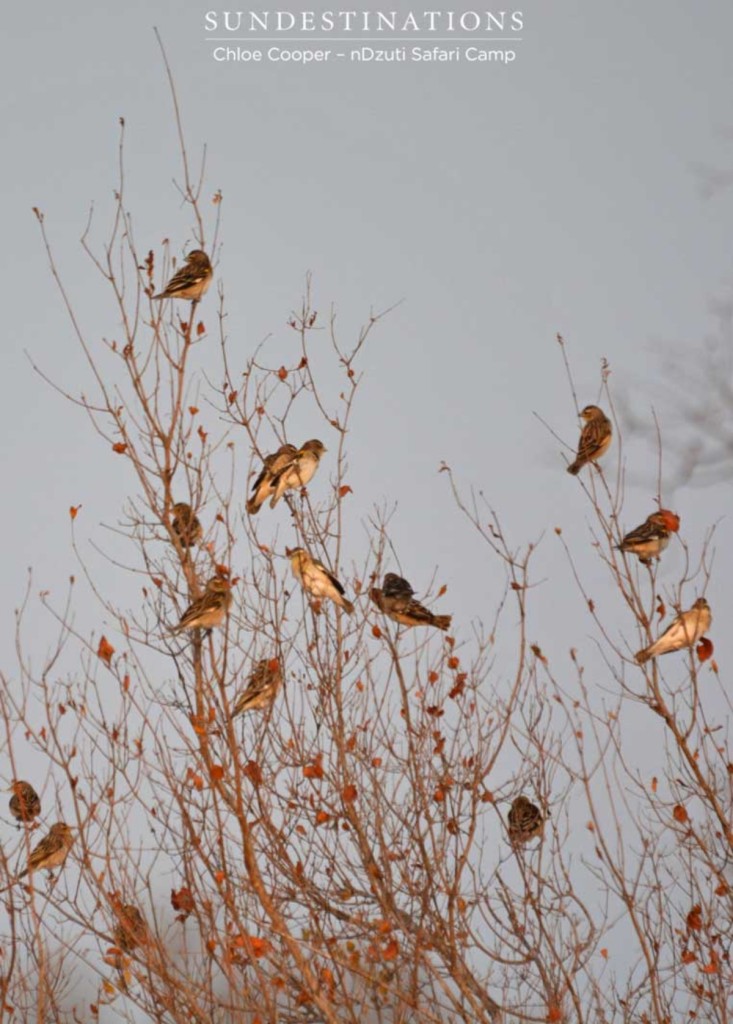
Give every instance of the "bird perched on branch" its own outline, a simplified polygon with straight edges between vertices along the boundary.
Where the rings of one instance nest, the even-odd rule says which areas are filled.
[[[649,566],[654,558],[659,558],[662,552],[668,545],[671,532],[676,532],[679,528],[679,517],[666,510],[660,510],[648,516],[644,523],[625,535],[617,549],[627,553],[636,555],[642,563]]]
[[[246,505],[247,511],[250,515],[255,515],[266,500],[272,496],[274,491],[273,482],[278,473],[291,463],[298,451],[293,444],[285,443],[276,452],[265,457],[263,468],[253,484],[252,493]]]
[[[210,285],[213,276],[213,272],[210,261],[206,253],[197,249],[190,252],[186,257],[185,265],[179,269],[169,281],[162,292],[152,297],[157,300],[169,298],[188,299],[196,302],[200,300]]]
[[[29,823],[41,813],[41,805],[39,796],[33,787],[27,781],[17,780],[12,783],[10,790],[13,794],[9,802],[10,812],[18,822]]]
[[[200,521],[194,514],[190,505],[180,501],[174,505],[172,510],[174,515],[170,526],[184,549],[195,546],[201,539],[203,532]]]
[[[279,658],[261,659],[256,665],[248,680],[247,686],[235,701],[230,717],[233,718],[245,712],[266,707],[273,701],[279,690],[282,682],[282,672]]]
[[[314,475],[318,468],[320,460],[326,449],[320,440],[312,439],[305,442],[300,449],[296,451],[292,457],[273,477],[271,483],[272,495],[269,506],[273,509],[286,491],[306,486]]]
[[[636,653],[635,659],[640,665],[652,658],[695,645],[704,635],[710,627],[712,620],[711,611],[707,601],[703,598],[698,598],[688,611],[680,613],[654,643]]]
[[[115,907],[119,922],[115,928],[113,934],[115,945],[125,952],[131,952],[148,941],[149,935],[147,925],[139,909],[132,903]]]
[[[193,602],[183,614],[177,627],[173,630],[174,634],[196,628],[211,629],[222,624],[227,616],[232,600],[230,582],[216,575],[206,583],[204,594]]]
[[[293,549],[286,548],[286,554],[290,559],[293,574],[307,592],[318,598],[328,598],[350,615],[354,612],[354,606],[345,596],[345,589],[335,576],[321,563],[313,558],[301,547]]]
[[[585,422],[579,441],[576,459],[567,467],[567,471],[573,475],[577,475],[583,466],[600,458],[607,450],[611,443],[612,437],[612,425],[601,409],[594,405],[588,405],[582,411],[580,415]]]
[[[520,795],[513,801],[507,817],[509,838],[512,843],[522,845],[541,835],[544,829],[545,817],[539,807],[534,804],[524,795]]]
[[[382,588],[374,588],[370,589],[370,598],[380,610],[395,622],[410,627],[422,625],[434,626],[441,630],[448,630],[452,620],[452,615],[436,615],[413,598],[414,591],[409,582],[393,573],[387,573],[384,578]]]
[[[18,879],[36,870],[50,870],[63,864],[74,842],[73,830],[67,824],[59,822],[53,825],[46,836],[34,847],[29,856],[27,867],[19,873]]]

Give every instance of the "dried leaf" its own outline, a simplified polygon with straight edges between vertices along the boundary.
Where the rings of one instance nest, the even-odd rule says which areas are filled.
[[[322,766],[322,754],[319,753],[312,762],[303,767],[303,775],[305,778],[316,779],[323,779],[324,773]]]
[[[316,825],[321,825],[325,823],[330,820],[331,816],[330,814],[323,810],[319,810],[316,815],[315,821]]]
[[[676,822],[683,824],[686,823],[689,819],[686,809],[682,805],[676,804],[673,809],[673,816]]]
[[[702,923],[701,905],[695,904],[686,917],[686,922],[688,930],[693,931],[698,931],[702,929],[703,921]]]
[[[342,485],[339,489],[338,493],[341,498],[345,497],[348,494],[353,493],[352,488],[348,485]]]
[[[103,635],[100,640],[97,653],[98,657],[110,665],[111,659],[115,651],[114,647],[109,643],[104,635]]]
[[[705,637],[702,637],[696,648],[696,652],[699,660],[702,663],[710,659],[714,651],[714,646],[711,640]]]
[[[194,416],[199,413],[199,408],[195,406],[189,406],[189,410],[188,410],[191,415]]]
[[[256,786],[259,786],[263,781],[262,771],[256,761],[249,760],[243,771],[244,775]]]
[[[379,626],[375,624],[372,628],[372,634],[376,639],[380,639],[382,636],[382,632]]]
[[[349,784],[342,790],[342,800],[347,803],[355,801],[358,795],[358,791],[355,785]]]
[[[178,912],[178,919],[182,924],[195,909],[195,902],[191,890],[187,887],[182,887],[179,891],[171,889],[171,904],[174,910]]]
[[[199,321],[196,328],[196,332],[198,337],[202,336],[205,332],[206,329],[204,323],[201,321]]]
[[[392,960],[396,958],[399,952],[399,945],[396,939],[392,938],[382,951],[382,958],[385,960]]]
[[[113,452],[120,454],[124,454],[127,449],[127,444],[121,442],[118,442],[112,445]]]
[[[282,365],[277,372],[277,375],[282,382],[287,379],[288,373],[287,369]]]
[[[225,774],[223,766],[219,765],[212,765],[210,771],[210,777],[212,782],[217,782],[223,779]]]
[[[82,505],[70,506],[69,512],[72,522],[76,517],[80,508],[81,510]]]

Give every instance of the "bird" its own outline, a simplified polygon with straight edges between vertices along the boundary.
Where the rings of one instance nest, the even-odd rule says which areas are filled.
[[[183,502],[179,502],[173,505],[174,516],[171,523],[171,527],[179,542],[183,548],[193,547],[200,541],[203,534],[202,526],[199,520],[194,514],[190,505]]]
[[[232,601],[231,587],[228,581],[216,575],[206,583],[204,593],[201,597],[193,601],[183,614],[177,627],[173,629],[174,634],[187,630],[198,628],[211,629],[222,624],[226,617]]]
[[[46,836],[34,847],[29,856],[27,867],[19,873],[18,880],[34,870],[50,870],[63,864],[74,842],[73,830],[63,822],[58,822],[53,825]]]
[[[210,285],[213,276],[213,272],[209,258],[202,250],[197,249],[190,252],[186,257],[186,262],[174,275],[169,281],[162,292],[153,296],[154,300],[170,298],[189,299],[195,302],[200,300]]]
[[[134,904],[125,904],[115,908],[119,921],[113,932],[114,941],[116,946],[128,953],[147,942],[149,938],[147,925],[139,909]]]
[[[246,505],[247,512],[251,515],[255,515],[266,500],[272,496],[274,490],[273,481],[280,471],[293,460],[298,451],[294,445],[287,443],[282,445],[276,452],[265,457],[263,468],[253,484],[252,493]]]
[[[617,545],[617,550],[632,554],[637,555],[642,564],[650,565],[654,558],[659,558],[662,552],[668,545],[671,532],[676,532],[673,528],[673,522],[669,518],[675,515],[664,510],[660,510],[650,514],[644,522],[623,537],[621,544]]]
[[[264,708],[273,701],[282,683],[282,672],[279,658],[266,658],[257,662],[255,667],[248,679],[247,685],[241,694],[237,697],[230,715],[231,719],[247,711]]]
[[[13,782],[10,788],[12,794],[9,804],[10,811],[14,818],[20,822],[29,823],[41,813],[41,805],[39,796],[31,784],[26,781],[19,780]]]
[[[636,653],[635,660],[641,665],[651,658],[695,645],[700,640],[710,627],[712,620],[712,614],[708,603],[705,598],[698,598],[689,610],[680,613],[654,643]]]
[[[580,415],[585,422],[579,441],[576,459],[567,468],[567,472],[576,476],[586,463],[598,460],[607,450],[611,443],[612,437],[612,424],[600,408],[594,405],[588,405],[582,411]]]
[[[306,486],[312,478],[318,468],[320,460],[326,449],[320,440],[312,439],[305,442],[295,453],[292,457],[273,477],[271,483],[272,495],[269,507],[274,508],[284,493],[288,490]]]
[[[381,589],[373,587],[370,591],[370,598],[380,610],[395,622],[410,627],[422,625],[434,626],[441,630],[448,630],[452,620],[452,615],[436,615],[413,598],[414,590],[408,581],[393,573],[386,573]]]
[[[537,837],[541,836],[544,829],[545,817],[539,807],[534,804],[523,794],[513,800],[507,817],[508,825],[508,837],[513,844],[524,844]]]
[[[303,548],[298,547],[294,549],[286,548],[286,554],[290,559],[293,574],[307,592],[318,598],[328,598],[350,615],[354,612],[354,606],[345,596],[344,588],[337,578],[321,563],[310,556]]]

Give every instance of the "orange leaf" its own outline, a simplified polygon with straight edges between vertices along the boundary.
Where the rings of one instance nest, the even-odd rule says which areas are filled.
[[[217,885],[221,885],[224,881],[226,877],[224,870],[219,870],[214,873],[214,879]]]
[[[104,635],[103,635],[100,640],[97,653],[98,657],[110,665],[111,659],[115,651],[114,647],[109,643]]]
[[[673,816],[675,820],[679,823],[685,823],[689,820],[687,812],[683,805],[676,804],[673,809]]]
[[[263,777],[262,772],[258,764],[250,759],[244,769],[244,775],[256,786],[260,785],[263,781]]]
[[[681,957],[682,963],[687,964],[693,963],[696,959],[695,953],[689,950],[682,951]]]
[[[207,950],[211,953],[215,951],[217,944],[216,939],[212,938],[207,941],[206,946]]]
[[[348,485],[344,485],[339,488],[339,497],[344,497],[348,494],[353,493],[352,488]]]
[[[372,628],[372,634],[376,639],[380,639],[382,636],[382,632],[379,626],[375,624]]]
[[[356,800],[358,793],[358,789],[352,784],[348,784],[350,785],[345,786],[342,792],[342,799],[346,802],[352,802]]]
[[[114,453],[121,454],[125,453],[127,449],[127,444],[119,442],[112,445],[112,449]]]
[[[397,957],[399,950],[399,945],[396,939],[392,939],[385,947],[382,952],[382,958],[385,960],[392,960]]]
[[[709,659],[712,655],[714,651],[714,646],[711,640],[705,637],[702,637],[696,648],[696,652],[699,660],[702,663]]]
[[[651,789],[653,793],[657,793],[658,784],[658,780],[656,776],[652,778],[651,785]]]
[[[666,613],[666,608],[664,603],[660,597],[656,610],[660,620],[663,619]]]
[[[196,415],[199,411],[198,407],[194,406],[189,406],[189,412],[192,416]]]
[[[607,960],[609,956],[608,949],[604,947],[605,948],[601,948],[600,953],[601,957]]]
[[[282,381],[286,380],[288,373],[287,369],[282,365],[277,372],[278,377]]]
[[[202,791],[204,787],[203,780],[201,776],[197,774],[193,774],[192,780],[194,787],[197,791]]]
[[[199,337],[205,333],[205,326],[203,322],[199,321],[197,325],[196,332]]]
[[[204,430],[202,426],[199,426],[197,432],[202,444],[205,444],[208,436],[208,433]]]
[[[713,960],[709,964],[701,968],[702,973],[708,974],[712,974],[717,972],[718,968],[717,961]]]
[[[701,906],[698,904],[691,909],[686,918],[686,923],[689,930],[694,931],[702,930],[702,921]]]
[[[548,1024],[554,1024],[562,1020],[562,1011],[557,1004],[551,1004],[548,1008],[548,1012],[546,1018],[545,1018]]]
[[[454,670],[459,667],[460,661],[458,657],[453,656],[448,659],[447,664],[449,669]]]
[[[264,939],[256,937],[252,937],[250,940],[254,956],[258,958],[267,954],[271,949],[270,943]]]
[[[445,791],[440,787],[435,790],[433,797],[433,801],[441,803],[445,800]]]
[[[319,779],[323,778],[324,774],[322,766],[322,754],[319,753],[315,758],[313,762],[304,766],[303,769],[303,776],[306,778]]]
[[[225,772],[223,766],[219,765],[211,765],[210,775],[212,782],[216,782],[221,781],[224,777]]]
[[[171,890],[171,904],[174,910],[179,912],[178,920],[184,922],[189,915],[194,911],[195,907],[194,899],[190,889],[186,887],[182,887],[179,891]]]
[[[322,810],[319,810],[316,815],[315,821],[316,825],[320,825],[330,820],[330,815],[326,812]]]
[[[82,506],[81,504],[77,506],[70,506],[69,512],[71,519],[74,520]]]
[[[439,674],[436,672],[431,670],[428,674],[428,679],[429,683],[434,684],[439,680]]]

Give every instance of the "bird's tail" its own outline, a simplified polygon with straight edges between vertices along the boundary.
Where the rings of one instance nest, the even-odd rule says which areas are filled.
[[[345,612],[349,615],[352,615],[354,611],[354,607],[353,603],[346,598],[342,596],[340,601],[340,605]]]
[[[256,497],[248,499],[246,506],[246,510],[249,515],[256,515],[261,507],[261,503],[257,501]]]
[[[635,658],[638,664],[642,665],[646,663],[652,656],[650,652],[651,648],[645,648],[636,653]]]
[[[449,630],[452,620],[452,615],[437,615],[433,617],[433,624],[438,628],[445,631]]]
[[[579,463],[577,459],[571,464],[567,467],[567,472],[573,475],[577,475],[582,467],[582,463]]]

